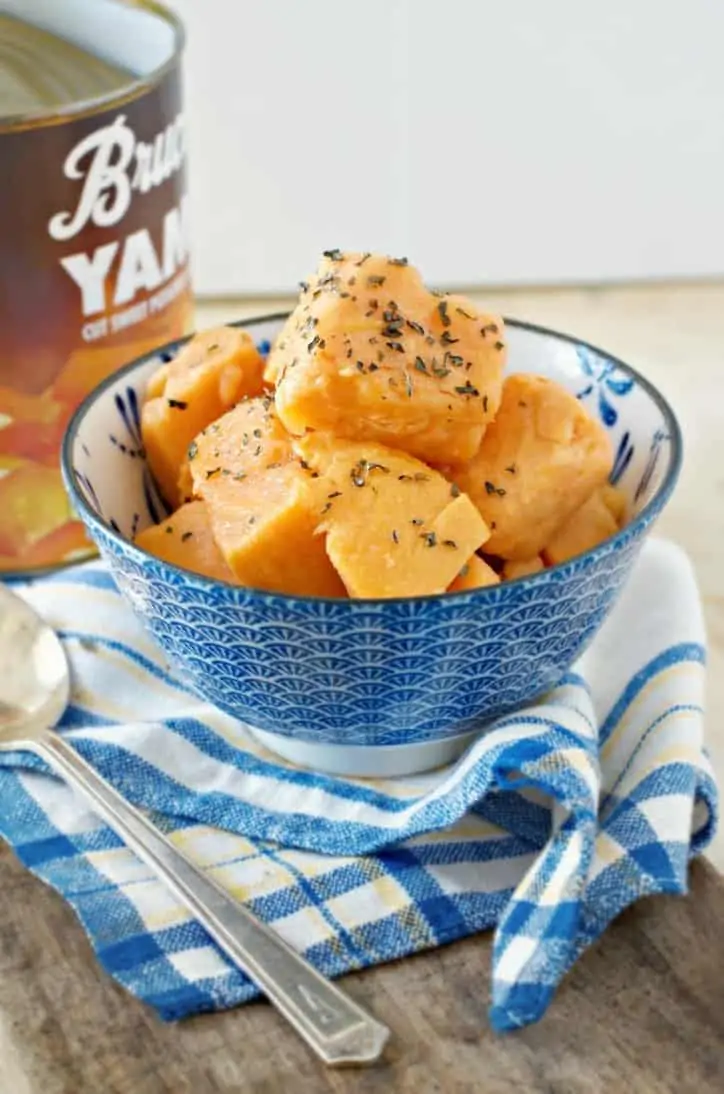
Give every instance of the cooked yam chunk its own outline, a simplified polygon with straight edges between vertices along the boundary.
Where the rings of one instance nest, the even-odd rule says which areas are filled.
[[[207,508],[203,501],[198,500],[182,506],[170,517],[159,524],[151,526],[137,535],[135,541],[139,547],[165,561],[208,577],[229,582],[236,581],[233,574],[222,555],[212,534]]]
[[[203,498],[207,505],[213,533],[225,560],[239,582],[250,587],[288,594],[333,597],[346,595],[344,586],[326,554],[323,536],[315,532],[318,521],[315,484],[309,471],[304,469],[292,450],[290,439],[277,417],[271,399],[262,396],[239,404],[196,437],[189,449],[189,466],[194,493]]]
[[[459,573],[464,563],[487,538],[488,529],[471,501],[436,472],[413,457],[371,442],[352,442],[313,432],[298,440],[294,446],[302,458],[320,476],[317,482],[319,525],[326,534],[327,552],[351,596],[372,598],[425,595],[444,592]]]
[[[467,591],[479,588],[499,584],[501,579],[492,568],[482,559],[474,554],[468,561],[449,587],[448,592],[455,592]]]
[[[174,507],[187,495],[179,489],[179,481],[188,446],[194,437],[244,396],[255,395],[262,391],[264,363],[250,336],[241,330],[223,327],[197,334],[171,362],[162,366],[149,382],[141,417],[141,430],[149,466],[167,502]]]
[[[543,570],[544,568],[544,561],[538,554],[531,559],[519,560],[510,560],[505,563],[502,573],[504,580],[512,580],[526,576],[530,576]]]
[[[545,548],[543,554],[549,565],[556,565],[587,551],[618,531],[618,525],[607,503],[603,488],[599,489],[560,526]]]
[[[556,530],[607,479],[612,463],[611,443],[604,428],[587,414],[577,399],[561,386],[547,378],[526,374],[515,374],[504,381],[502,401],[494,422],[488,427],[479,451],[466,465],[450,469],[454,479],[475,503],[492,532],[485,552],[510,560],[527,560],[540,553],[550,542]]]
[[[273,347],[267,365],[266,380],[276,385],[276,403],[280,418],[290,432],[302,435],[307,429],[325,431],[344,438],[378,442],[436,464],[472,458],[499,405],[505,356],[503,321],[480,311],[463,297],[435,295],[425,288],[415,268],[383,257],[329,252]]]

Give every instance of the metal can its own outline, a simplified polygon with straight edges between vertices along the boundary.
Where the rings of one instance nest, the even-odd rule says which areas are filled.
[[[186,156],[181,94],[181,60],[184,38],[180,21],[160,4],[146,0],[0,0],[0,459],[0,576],[32,574],[80,559],[94,552],[68,503],[59,472],[59,450],[65,427],[79,401],[103,378],[129,360],[189,331],[193,322],[186,207]]]

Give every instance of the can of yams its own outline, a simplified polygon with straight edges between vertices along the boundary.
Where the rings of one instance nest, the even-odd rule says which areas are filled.
[[[177,18],[155,1],[131,0],[0,0],[0,576],[31,574],[80,559],[93,551],[68,503],[59,472],[59,451],[64,430],[78,402],[98,383],[125,362],[189,331],[192,321],[186,205],[184,124],[181,101],[182,28]]]

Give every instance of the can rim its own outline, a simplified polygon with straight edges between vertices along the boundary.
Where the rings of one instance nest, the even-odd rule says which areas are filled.
[[[14,115],[0,116],[0,134],[59,125],[103,112],[124,105],[137,99],[160,84],[168,73],[176,66],[186,44],[186,35],[183,22],[172,10],[158,0],[120,0],[130,7],[144,8],[160,17],[170,25],[174,33],[174,48],[170,57],[161,65],[143,77],[133,79],[121,88],[87,99],[55,108],[51,112],[40,110]]]

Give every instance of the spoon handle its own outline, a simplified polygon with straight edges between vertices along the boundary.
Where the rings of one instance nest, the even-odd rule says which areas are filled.
[[[95,771],[59,734],[50,732],[32,746],[73,788],[83,794],[98,814],[177,896],[236,966],[246,973],[327,1065],[366,1064],[378,1060],[390,1031],[371,1017],[335,985],[326,979],[274,932],[205,875],[146,818]]]

